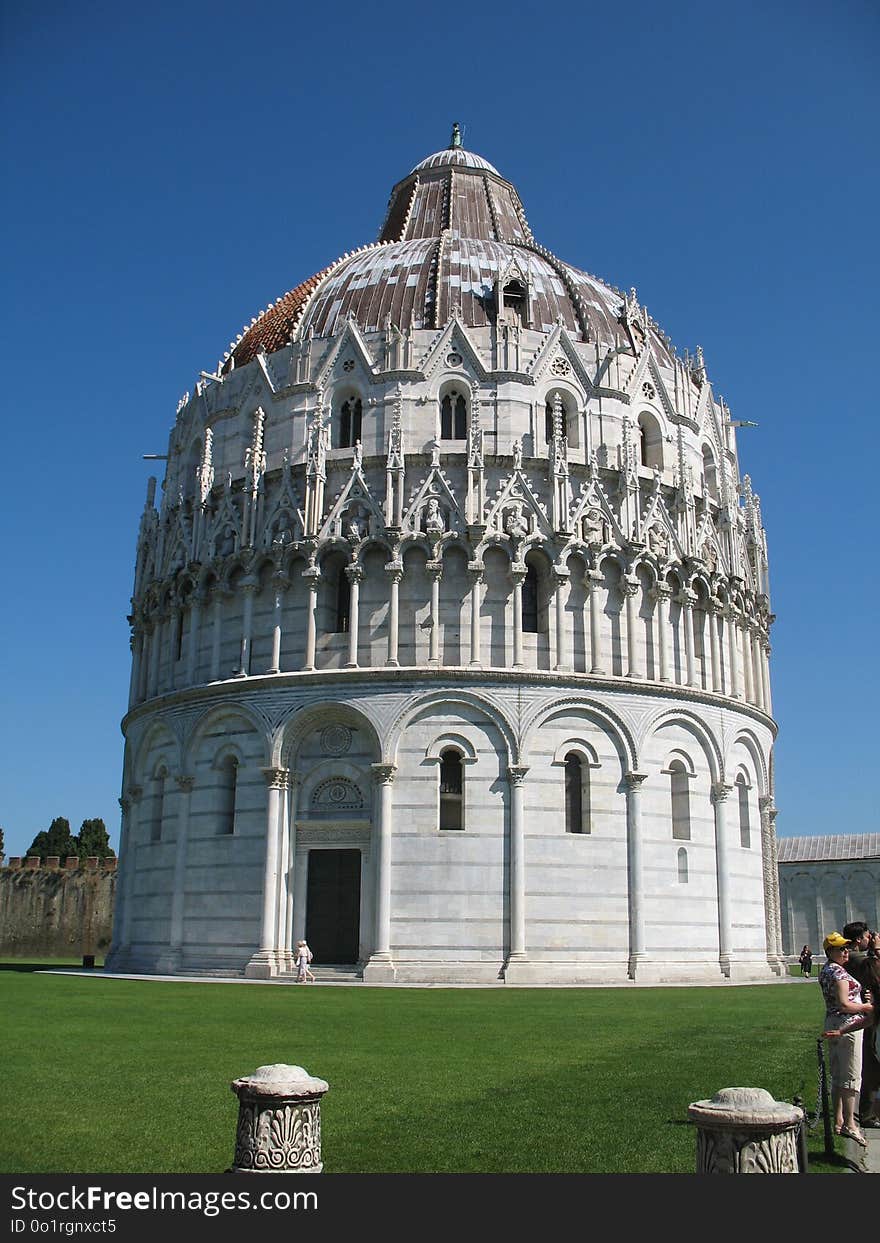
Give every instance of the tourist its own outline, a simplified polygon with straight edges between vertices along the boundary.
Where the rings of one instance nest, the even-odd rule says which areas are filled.
[[[842,933],[850,942],[850,952],[847,970],[860,984],[865,998],[869,995],[876,998],[880,989],[880,935],[870,930],[863,921],[855,921],[844,926]],[[862,1039],[862,1077],[860,1093],[859,1112],[862,1127],[880,1127],[880,1119],[877,1115],[880,1086],[880,1058],[877,1047],[878,1033],[876,1008],[872,1023],[866,1025]]]
[[[811,977],[812,967],[812,952],[808,945],[804,944],[799,959],[802,976]]]
[[[315,977],[308,966],[314,957],[305,940],[301,940],[297,942],[296,949],[297,983],[315,982]]]
[[[860,984],[847,970],[850,942],[839,933],[835,932],[825,937],[823,945],[827,960],[819,975],[819,981],[826,1004],[824,1036],[830,1040],[829,1054],[836,1133],[866,1147],[867,1143],[856,1121],[855,1114],[861,1083],[862,1039],[856,1028],[873,1019],[874,1008],[870,1000],[862,1002]]]

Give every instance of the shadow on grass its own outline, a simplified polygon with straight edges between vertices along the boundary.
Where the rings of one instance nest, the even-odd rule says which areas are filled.
[[[40,962],[28,960],[11,960],[0,961],[0,972],[33,973],[43,971],[78,971],[87,970],[102,971],[103,967],[98,965],[85,969],[81,963],[65,960],[60,962],[51,960]]]

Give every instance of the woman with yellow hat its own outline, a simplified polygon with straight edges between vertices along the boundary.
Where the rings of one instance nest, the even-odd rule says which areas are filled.
[[[866,1141],[856,1122],[855,1113],[860,1091],[862,1045],[861,1036],[854,1027],[862,1027],[873,1015],[874,1008],[869,993],[863,1003],[859,983],[846,970],[850,946],[848,941],[837,931],[824,938],[823,945],[827,960],[819,975],[819,981],[826,1004],[825,1029],[823,1035],[830,1039],[830,1064],[835,1115],[835,1132],[865,1147]]]

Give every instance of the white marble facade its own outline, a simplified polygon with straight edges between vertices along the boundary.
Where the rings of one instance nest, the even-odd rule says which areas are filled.
[[[855,833],[820,836],[781,838],[778,843],[778,861],[783,948],[786,955],[796,961],[804,944],[808,945],[822,962],[822,940],[831,932],[841,930],[849,922],[863,921],[875,930],[880,920],[880,833]]]
[[[769,977],[782,963],[773,807],[767,552],[758,499],[737,463],[734,420],[711,386],[701,352],[681,358],[639,302],[560,262],[532,239],[517,193],[493,168],[453,142],[395,186],[380,242],[341,259],[264,311],[179,406],[159,508],[151,485],[140,529],[132,614],[132,682],[126,733],[121,876],[111,968],[272,976],[290,969],[295,940],[327,936],[341,902],[355,933],[341,954],[374,980],[560,982]]]

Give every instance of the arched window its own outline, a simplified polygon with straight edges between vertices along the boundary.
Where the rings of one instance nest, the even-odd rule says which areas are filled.
[[[688,863],[687,852],[685,848],[681,846],[677,853],[677,860],[678,882],[684,884],[688,883]]]
[[[741,846],[748,849],[751,844],[751,833],[749,799],[749,787],[745,776],[740,772],[734,781],[737,789]]]
[[[335,631],[345,633],[349,632],[351,594],[350,581],[342,566],[339,567],[336,595],[336,611]]]
[[[522,587],[522,627],[524,633],[539,633],[539,626],[538,575],[534,565],[528,564]]]
[[[674,839],[690,840],[691,836],[689,800],[689,775],[685,764],[679,759],[673,759],[669,765],[668,771],[670,779],[672,826],[672,835]]]
[[[161,840],[165,808],[165,800],[167,777],[167,771],[163,766],[156,770],[154,781],[154,792],[150,838],[153,843]]]
[[[565,757],[565,827],[567,833],[587,833],[591,832],[590,815],[590,771],[589,766],[582,757],[575,752],[569,752]]]
[[[218,835],[228,835],[234,833],[235,823],[235,814],[238,774],[238,762],[234,756],[229,756],[223,762],[220,768],[220,792],[217,828]]]
[[[467,436],[467,407],[465,397],[460,392],[453,390],[443,396],[441,403],[441,440],[464,440]]]
[[[362,413],[362,403],[360,398],[353,397],[345,400],[340,408],[339,423],[339,447],[352,447],[361,437]]]
[[[462,830],[464,826],[464,769],[461,753],[456,750],[449,748],[441,752],[439,774],[439,830]]]
[[[711,449],[708,445],[704,445],[702,450],[703,464],[703,470],[706,486],[709,497],[717,502],[719,498],[716,462],[714,455]]]
[[[527,327],[527,292],[521,281],[513,280],[504,286],[503,291],[504,308],[508,322],[517,322],[523,327]]]
[[[663,469],[663,437],[660,425],[657,419],[648,411],[644,411],[639,415],[638,424],[639,439],[638,437],[639,455],[641,464],[646,467]]]

